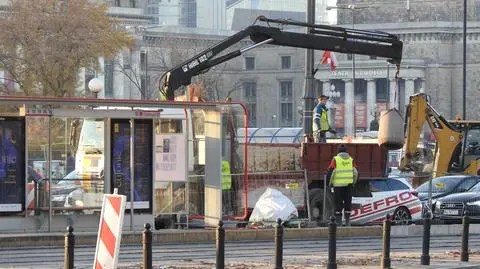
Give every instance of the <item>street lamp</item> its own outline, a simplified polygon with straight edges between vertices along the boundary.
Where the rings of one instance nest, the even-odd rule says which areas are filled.
[[[103,81],[98,78],[94,78],[89,81],[88,86],[89,90],[93,93],[93,97],[96,98],[98,98],[98,93],[103,90],[104,86],[104,85]]]
[[[277,122],[277,116],[278,115],[274,114],[273,113],[272,118],[273,127],[280,127],[276,125]]]

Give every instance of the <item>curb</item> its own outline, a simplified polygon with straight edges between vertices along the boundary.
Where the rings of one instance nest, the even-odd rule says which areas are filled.
[[[60,233],[41,233],[37,234],[6,234],[0,235],[0,247],[41,246],[64,246],[64,234]],[[198,243],[215,242],[216,234],[215,229],[209,230],[170,230],[154,231],[152,235],[153,242],[165,244],[174,243]],[[264,241],[273,240],[274,236],[274,228],[270,229],[242,230],[237,229],[225,230],[225,241]],[[321,228],[284,228],[284,239],[297,239],[328,238],[328,228],[323,227]],[[337,238],[348,237],[357,237],[380,236],[382,233],[382,227],[340,227],[337,230]],[[77,232],[75,236],[76,245],[95,245],[97,241],[97,233],[85,232]],[[142,232],[124,231],[122,235],[121,243],[127,245],[140,245],[142,242]]]
[[[0,234],[0,247],[43,246],[64,246],[64,233],[28,233],[26,234]],[[154,243],[162,244],[177,243],[198,243],[215,242],[216,232],[214,228],[207,230],[159,230],[152,233]],[[225,241],[264,241],[273,240],[274,236],[274,228],[268,229],[226,229],[225,236]],[[324,227],[318,227],[314,228],[284,228],[284,240],[295,240],[322,238],[328,238],[328,228]],[[383,231],[381,226],[367,226],[365,227],[341,227],[337,228],[337,238],[350,237],[378,237],[382,236]],[[391,233],[392,237],[422,236],[424,227],[416,225],[409,226],[392,226]],[[431,236],[456,236],[461,234],[462,229],[462,225],[435,225],[431,227]],[[142,231],[123,231],[121,242],[126,245],[140,245],[142,242]],[[95,245],[97,241],[97,233],[89,232],[76,232],[75,235],[76,245]],[[470,225],[470,234],[480,234],[480,225]]]

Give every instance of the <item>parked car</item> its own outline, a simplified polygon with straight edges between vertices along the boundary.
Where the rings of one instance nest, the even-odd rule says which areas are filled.
[[[432,209],[430,210],[428,206],[429,192],[430,185],[429,181],[425,182],[416,189],[419,198],[422,202],[423,208],[423,214],[434,211],[436,205],[436,201],[440,198],[444,197],[451,194],[465,192],[480,181],[480,176],[456,175],[451,176],[445,176],[439,177],[432,179],[431,189],[432,195]]]
[[[471,217],[474,222],[480,220],[480,183],[478,183],[465,192],[452,194],[445,196],[437,200],[435,208],[433,212],[435,218],[442,220],[446,222],[452,222],[457,223],[461,222],[462,217],[466,213]]]
[[[406,179],[390,177],[391,178],[369,181],[370,197],[353,197],[352,202],[354,205],[351,216],[351,225],[376,224],[382,223],[388,213],[393,219],[395,224],[409,224],[421,219],[421,203],[416,194],[414,188],[410,185]]]
[[[63,179],[52,185],[52,207],[56,208],[60,211],[69,210],[66,208],[82,208],[101,207],[104,184],[103,177],[103,173],[81,171],[75,170],[66,175]],[[85,212],[92,212],[89,210]]]

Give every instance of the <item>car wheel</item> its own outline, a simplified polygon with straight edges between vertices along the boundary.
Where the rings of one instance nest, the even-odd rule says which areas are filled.
[[[409,211],[408,208],[404,207],[400,207],[396,209],[393,214],[393,224],[396,225],[408,225],[410,224],[412,219]]]

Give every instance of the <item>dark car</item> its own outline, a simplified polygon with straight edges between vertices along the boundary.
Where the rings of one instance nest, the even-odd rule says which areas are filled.
[[[442,197],[455,193],[459,193],[464,192],[468,190],[477,183],[480,182],[480,176],[452,175],[454,176],[447,176],[439,177],[432,179],[432,199],[435,200]],[[429,180],[416,189],[418,196],[421,201],[427,201],[429,198]]]
[[[423,207],[422,213],[431,212],[435,208],[437,200],[448,195],[456,193],[460,193],[465,192],[480,181],[480,176],[454,175],[451,176],[445,176],[439,177],[432,179],[431,189],[432,193],[432,210],[429,210],[428,204],[429,194],[430,182],[428,181],[421,185],[416,189],[418,197],[422,203]]]
[[[480,182],[471,188],[466,192],[461,193],[457,193],[445,196],[441,198],[436,201],[436,206],[433,212],[435,217],[446,222],[454,222],[458,223],[461,222],[462,216],[467,213],[473,220],[478,222],[480,219]]]

